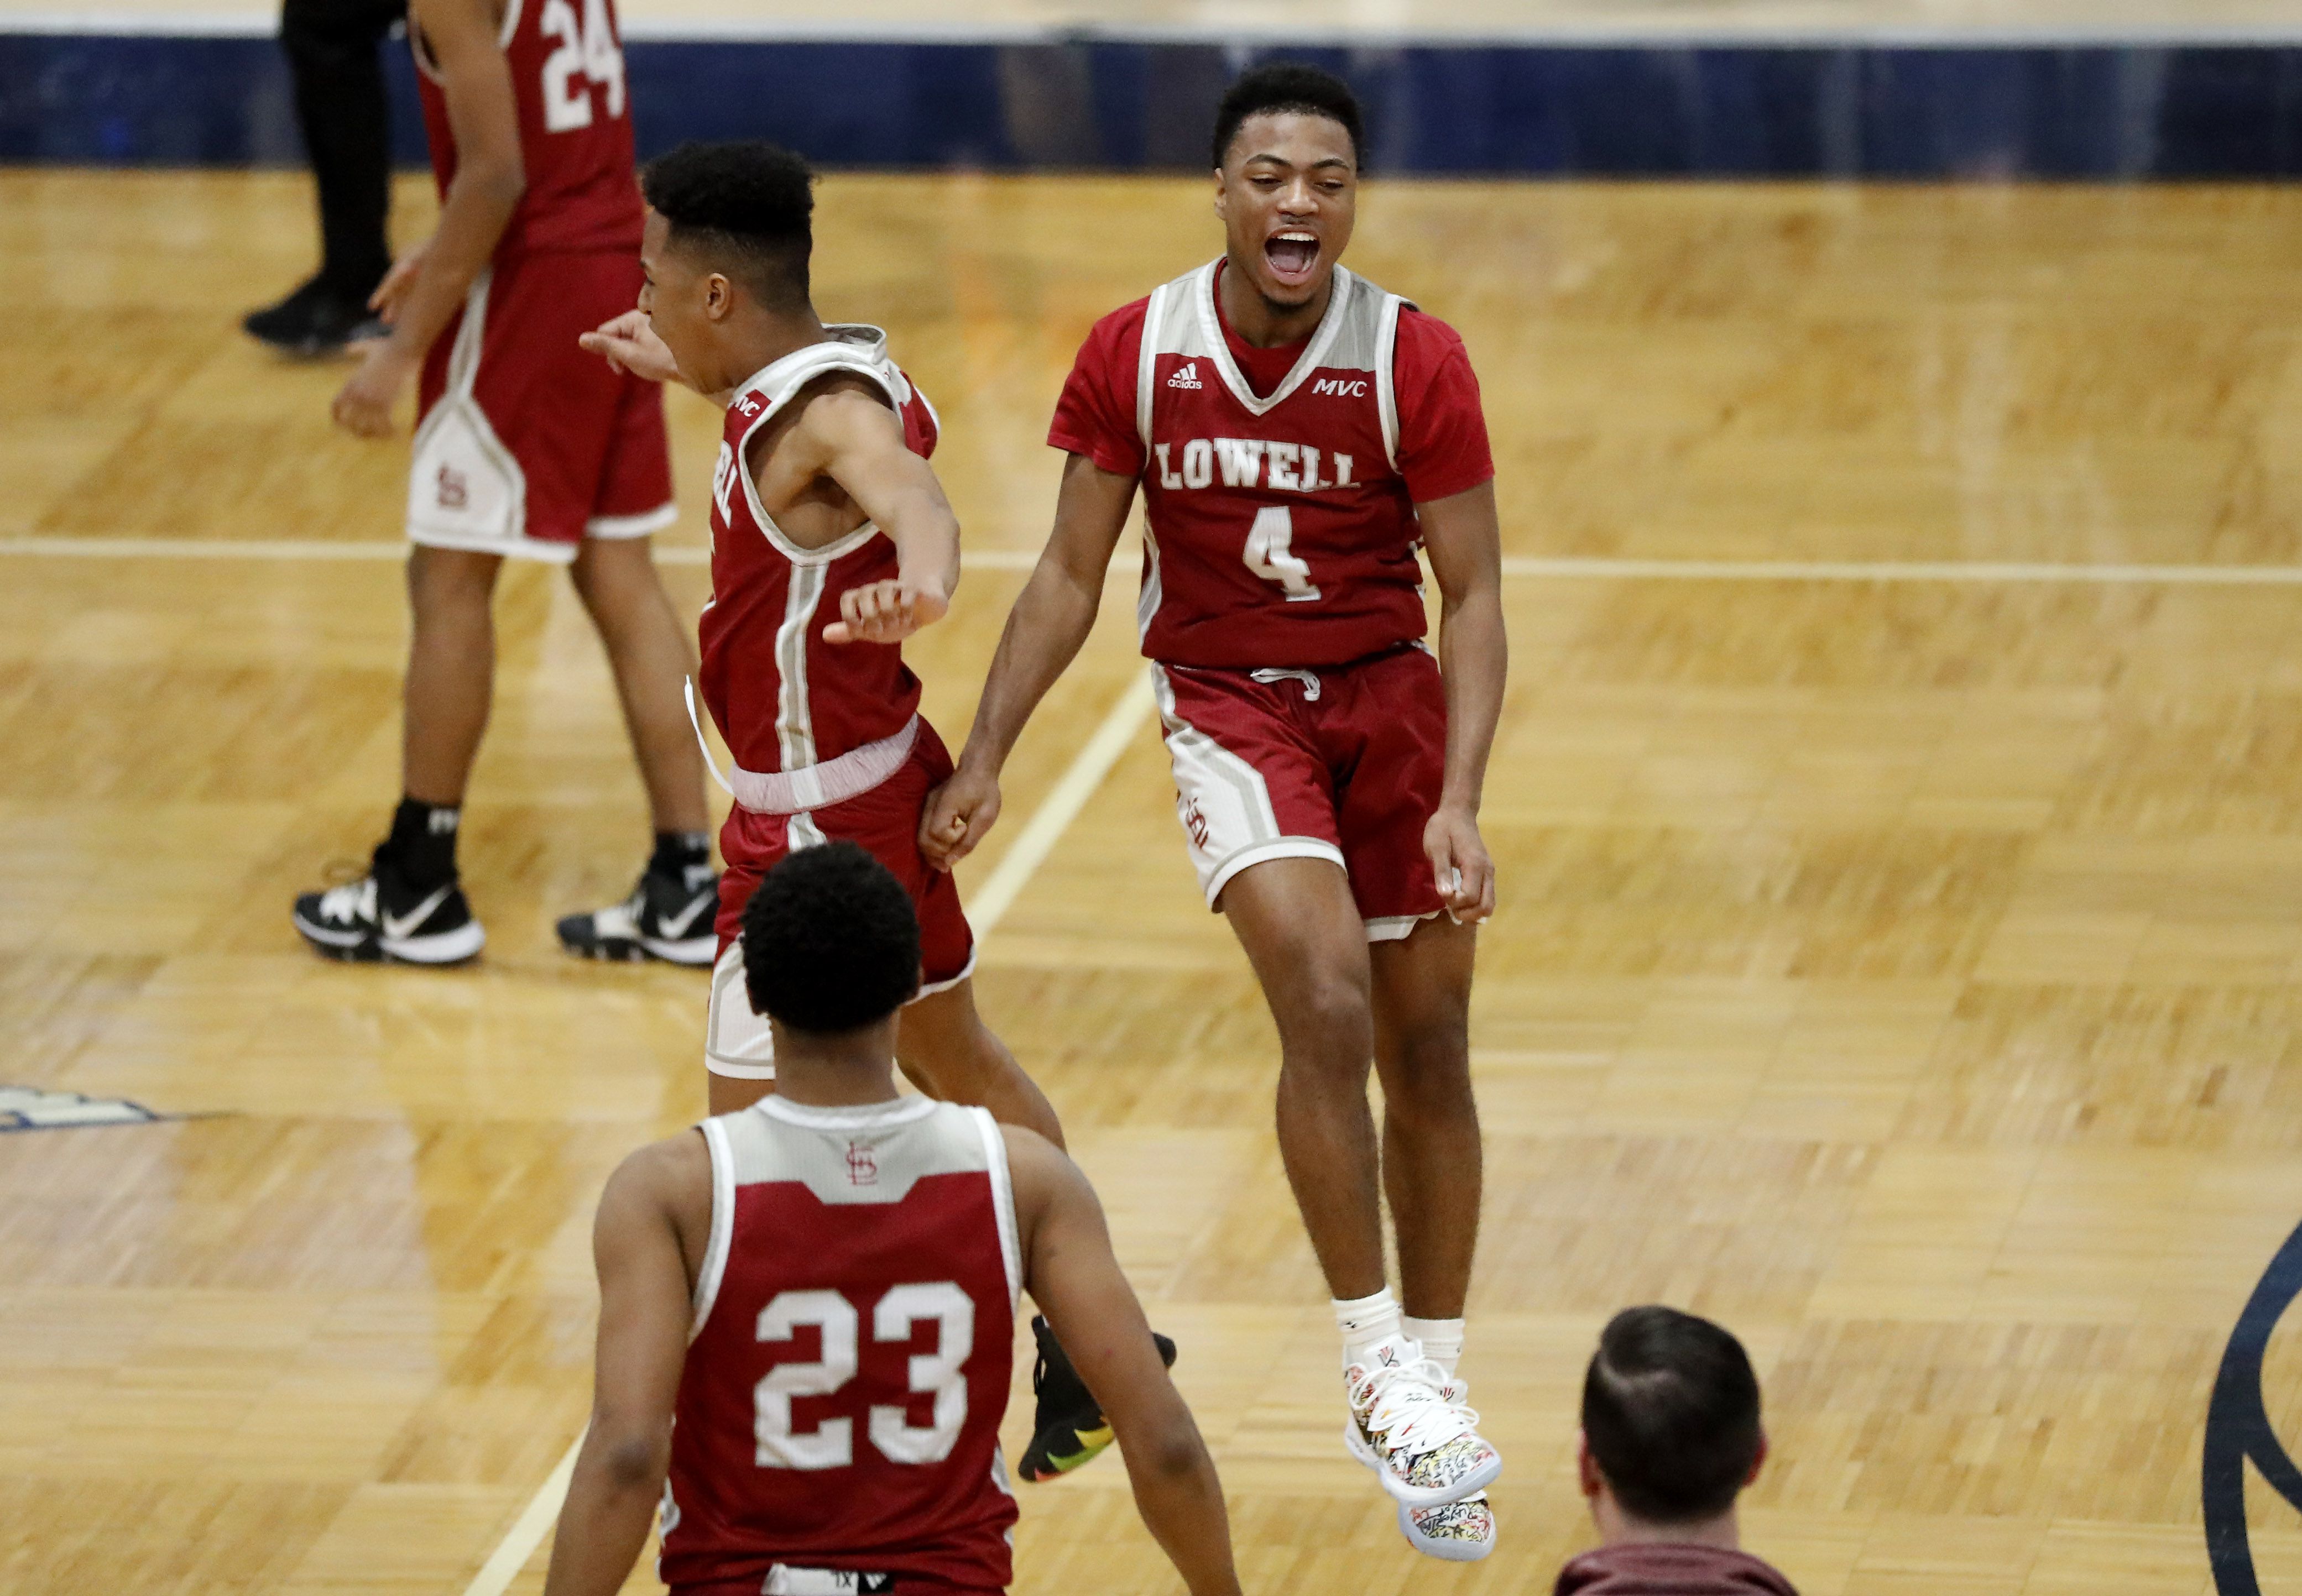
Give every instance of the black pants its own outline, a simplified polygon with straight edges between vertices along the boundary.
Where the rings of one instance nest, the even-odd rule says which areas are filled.
[[[359,302],[371,293],[391,264],[386,229],[390,193],[390,143],[385,85],[379,50],[392,25],[405,15],[405,0],[283,0],[281,38],[292,71],[297,113],[316,180],[323,244],[322,280],[338,296]]]

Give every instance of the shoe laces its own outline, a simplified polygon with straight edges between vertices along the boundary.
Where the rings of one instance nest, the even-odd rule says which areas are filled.
[[[1446,1373],[1432,1360],[1419,1357],[1403,1362],[1368,1368],[1356,1365],[1351,1372],[1350,1399],[1355,1413],[1369,1434],[1382,1436],[1389,1449],[1419,1454],[1433,1450],[1474,1430],[1478,1422],[1477,1411],[1448,1398]]]
[[[319,911],[323,919],[344,921],[361,920],[374,921],[376,918],[376,883],[373,875],[366,875],[358,879],[331,886],[323,893],[319,905]]]

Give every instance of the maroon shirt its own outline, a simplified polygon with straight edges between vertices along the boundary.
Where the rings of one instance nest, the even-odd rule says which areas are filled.
[[[1740,1551],[1693,1544],[1636,1543],[1599,1548],[1571,1559],[1559,1573],[1553,1596],[1797,1596],[1796,1591],[1784,1575],[1760,1559]]]

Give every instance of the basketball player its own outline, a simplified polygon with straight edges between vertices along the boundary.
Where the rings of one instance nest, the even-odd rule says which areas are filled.
[[[780,1072],[774,1096],[630,1155],[606,1186],[593,1239],[601,1294],[594,1407],[560,1517],[545,1588],[550,1596],[609,1596],[623,1587],[660,1500],[661,1577],[678,1594],[1003,1592],[1012,1577],[1009,1533],[1017,1516],[998,1449],[1019,1292],[1029,1289],[1074,1348],[1119,1433],[1140,1514],[1195,1596],[1238,1592],[1222,1489],[1190,1414],[1173,1388],[1113,1250],[1092,1189],[1061,1151],[1029,1130],[998,1126],[984,1110],[898,1095],[891,1067],[901,1007],[917,986],[924,950],[909,890],[859,845],[841,842],[794,852],[768,872],[743,913],[745,987],[774,1030]]]
[[[945,614],[959,575],[959,526],[928,460],[938,433],[934,410],[891,357],[880,329],[822,323],[811,301],[812,175],[798,156],[764,143],[687,144],[647,167],[643,304],[583,340],[620,370],[689,384],[727,410],[711,505],[713,595],[702,617],[702,693],[737,764],[726,781],[736,802],[720,834],[726,861],[705,1043],[712,1113],[732,1113],[774,1089],[773,1029],[746,998],[738,936],[742,908],[766,870],[790,853],[837,837],[861,843],[911,891],[923,935],[923,985],[903,1012],[895,1045],[905,1074],[935,1097],[988,1107],[997,1119],[1063,1143],[1054,1110],[978,1014],[971,991],[974,942],[952,878],[926,863],[917,838],[925,796],[952,769],[941,739],[918,711],[921,685],[902,659],[901,640]],[[1109,1442],[1109,1430],[1043,1322],[1034,1321],[1041,1352],[1038,1432],[1021,1461],[1026,1478],[1042,1479],[1086,1463]]]
[[[360,436],[387,436],[397,399],[420,369],[420,405],[407,508],[412,639],[404,691],[403,800],[364,880],[298,899],[294,923],[315,949],[336,959],[448,964],[476,955],[485,938],[460,886],[455,851],[466,785],[489,711],[493,665],[491,595],[506,556],[565,565],[606,647],[653,812],[656,850],[628,902],[559,922],[562,943],[579,953],[709,965],[716,947],[707,920],[715,897],[699,760],[679,707],[688,646],[650,558],[649,534],[674,519],[660,389],[584,356],[576,339],[637,294],[640,214],[621,51],[610,0],[415,0],[409,29],[442,210],[433,239],[391,271],[374,300],[391,326],[334,400],[335,420]]]
[[[1206,902],[1227,917],[1263,987],[1283,1045],[1276,1120],[1283,1160],[1341,1327],[1349,1447],[1398,1500],[1401,1531],[1424,1552],[1466,1560],[1487,1555],[1495,1526],[1482,1489],[1500,1469],[1455,1373],[1481,1199],[1481,1144],[1468,1070],[1467,1015],[1476,923],[1492,911],[1494,874],[1475,818],[1504,685],[1506,657],[1492,468],[1474,375],[1454,332],[1338,265],[1351,233],[1361,144],[1358,108],[1341,82],[1308,68],[1280,64],[1246,74],[1222,101],[1212,148],[1225,255],[1102,320],[1086,340],[1058,407],[1050,441],[1068,453],[1051,541],[1009,619],[956,772],[930,801],[921,845],[945,865],[973,848],[999,811],[998,772],[1033,708],[1088,635],[1109,561],[1139,483],[1147,512],[1140,629],[1172,761],[1180,814]],[[1416,545],[1425,547],[1443,601],[1438,659],[1425,648]],[[1379,1189],[1390,1197],[1407,1317],[1386,1283]],[[1385,1088],[1381,1156],[1365,1092],[1371,1054]]]

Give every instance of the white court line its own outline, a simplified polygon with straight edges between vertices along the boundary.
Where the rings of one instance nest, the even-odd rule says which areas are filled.
[[[1097,789],[1155,708],[1146,673],[1130,668],[1129,686],[1122,691],[1090,738],[1021,830],[984,885],[965,907],[979,940],[987,937]],[[580,1433],[468,1584],[464,1596],[502,1596],[553,1527],[564,1500],[583,1438]]]
[[[1545,580],[1805,581],[1813,582],[2152,584],[2220,586],[2302,586],[2302,565],[1951,561],[1846,561],[1615,559],[1600,557],[1505,557],[1501,569],[1507,578]],[[260,539],[0,537],[0,555],[91,559],[158,559],[355,561],[399,561],[409,547],[402,541]],[[1036,550],[975,549],[963,553],[963,565],[984,570],[1029,571],[1039,559]],[[658,546],[653,557],[667,567],[706,565],[709,550],[693,545]],[[1131,551],[1113,561],[1113,572],[1133,568]]]

